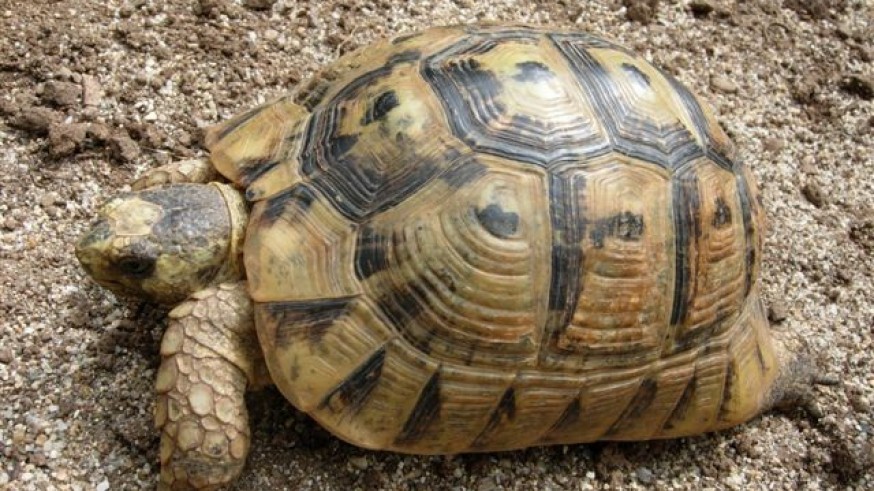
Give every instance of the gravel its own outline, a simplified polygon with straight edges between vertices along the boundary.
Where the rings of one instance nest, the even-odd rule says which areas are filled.
[[[682,2],[628,0],[572,2],[438,0],[403,3],[381,0],[297,1],[249,1],[67,0],[59,2],[0,2],[0,328],[0,490],[136,490],[155,487],[158,437],[152,427],[153,385],[165,312],[152,306],[120,301],[86,281],[72,254],[74,240],[87,225],[96,206],[149,167],[200,154],[201,128],[284,92],[339,55],[380,37],[436,24],[500,20],[576,27],[618,40],[673,73],[711,103],[760,183],[770,224],[762,279],[776,334],[842,383],[814,389],[824,417],[816,420],[797,412],[767,414],[744,426],[717,434],[672,441],[563,446],[451,458],[413,457],[366,451],[339,442],[269,389],[247,397],[253,421],[254,452],[237,489],[558,489],[673,488],[784,489],[837,487],[874,488],[874,186],[872,86],[872,5],[864,0],[823,1],[717,0]]]

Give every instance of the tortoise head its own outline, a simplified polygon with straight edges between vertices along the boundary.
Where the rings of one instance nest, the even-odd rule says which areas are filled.
[[[238,192],[223,184],[177,184],[122,194],[111,199],[102,207],[95,222],[76,245],[76,255],[84,270],[99,284],[118,294],[137,297],[166,304],[173,304],[210,285],[242,278],[241,246],[247,217],[243,200]]]

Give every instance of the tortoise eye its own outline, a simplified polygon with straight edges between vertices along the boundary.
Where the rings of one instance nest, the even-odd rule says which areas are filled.
[[[129,276],[138,277],[148,276],[154,268],[154,260],[144,258],[128,257],[120,260],[117,264],[118,269],[123,273]]]

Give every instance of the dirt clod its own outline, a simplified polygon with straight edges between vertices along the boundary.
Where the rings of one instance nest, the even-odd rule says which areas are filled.
[[[702,18],[706,17],[716,9],[710,1],[702,1],[693,1],[689,3],[688,7],[693,16],[697,18]]]
[[[60,107],[69,107],[79,105],[82,93],[82,88],[77,84],[70,82],[54,81],[46,82],[43,92],[42,97],[45,101]]]
[[[60,157],[73,154],[82,144],[85,141],[88,124],[84,123],[60,124],[56,123],[51,125],[48,132],[49,140],[49,148],[50,154],[54,157]]]
[[[107,125],[100,123],[90,123],[87,128],[87,136],[92,139],[96,142],[101,144],[109,142],[112,136],[112,131]]]
[[[19,105],[12,101],[4,99],[0,99],[0,116],[4,116],[8,117],[13,118],[18,115],[19,109]]]
[[[832,470],[838,478],[839,483],[843,485],[850,485],[858,482],[861,477],[864,470],[874,464],[874,452],[870,452],[870,447],[868,455],[859,455],[844,442],[832,450],[831,463]]]
[[[276,0],[244,0],[244,6],[254,10],[267,10],[271,9],[276,2]]]
[[[623,4],[626,9],[626,19],[637,22],[643,24],[648,24],[653,22],[658,12],[659,0],[623,0]]]
[[[12,120],[12,125],[20,129],[32,132],[38,135],[47,134],[51,125],[59,123],[63,117],[61,113],[47,108],[39,107],[30,107],[20,111],[17,117]]]
[[[166,137],[166,135],[159,129],[155,125],[147,123],[136,123],[129,126],[129,130],[131,137],[142,145],[154,149],[158,148]]]
[[[114,158],[124,163],[128,163],[132,162],[139,157],[141,151],[139,146],[137,144],[129,135],[126,131],[119,131],[111,135],[109,140],[111,153]]]
[[[217,17],[229,10],[229,6],[225,0],[199,0],[198,5],[198,12],[202,15],[208,17]]]

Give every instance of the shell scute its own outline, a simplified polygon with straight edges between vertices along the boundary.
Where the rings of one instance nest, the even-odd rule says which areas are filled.
[[[564,170],[553,186],[553,278],[550,295],[558,298],[550,301],[551,316],[546,337],[549,341],[541,346],[541,367],[562,370],[583,370],[605,366],[617,367],[638,365],[659,358],[664,338],[673,262],[671,232],[669,174],[662,167],[620,156],[612,156]]]
[[[531,30],[518,33],[506,33],[499,41],[488,35],[472,35],[425,59],[422,64],[422,75],[439,96],[446,112],[452,115],[448,122],[454,134],[476,150],[512,160],[548,167],[563,160],[606,153],[610,147],[608,138],[593,108],[576,86],[567,83],[572,76],[558,52],[551,47],[546,39]]]
[[[511,366],[535,364],[540,334],[538,317],[545,315],[538,298],[547,280],[546,271],[534,266],[547,257],[547,206],[541,190],[543,175],[534,169],[524,173],[501,168],[499,159],[482,157],[478,160],[489,169],[476,180],[459,189],[453,189],[442,180],[437,180],[393,209],[370,221],[360,235],[357,264],[364,291],[375,300],[401,335],[419,349],[438,359],[460,363],[501,364]]]
[[[350,219],[359,221],[386,210],[404,200],[469,152],[462,144],[448,133],[439,102],[416,73],[415,65],[411,62],[383,66],[358,76],[322,105],[316,108],[308,125],[306,142],[301,152],[301,171],[313,185],[322,190],[333,206]]]
[[[207,130],[204,144],[209,149],[211,161],[220,173],[241,187],[252,187],[248,197],[252,199],[262,198],[300,182],[301,178],[296,157],[307,117],[306,111],[294,103],[289,96],[285,96],[244,113]]]

